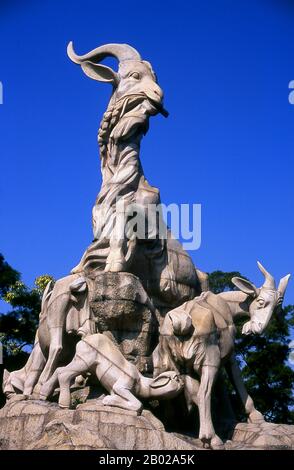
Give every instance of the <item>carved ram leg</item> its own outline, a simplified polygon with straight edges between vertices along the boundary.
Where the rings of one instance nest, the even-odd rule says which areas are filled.
[[[127,266],[132,261],[136,248],[138,234],[141,239],[145,237],[145,224],[143,223],[140,225],[140,221],[134,215],[134,211],[142,213],[144,212],[144,208],[137,204],[133,206],[132,204],[127,207],[126,208],[124,203],[118,203],[116,210],[117,211],[114,231],[111,235],[110,240],[110,251],[106,261],[105,271],[118,272],[125,271]],[[134,231],[134,226],[138,224],[137,231]],[[143,234],[141,225],[144,227],[144,232]],[[143,220],[145,221],[145,216]]]
[[[220,365],[220,351],[217,342],[217,337],[214,333],[205,338],[203,345],[203,351],[205,355],[201,365],[196,361],[201,359],[197,357],[194,366],[194,370],[200,374],[200,385],[197,397],[197,403],[199,411],[200,424],[199,437],[202,441],[205,447],[218,448],[222,447],[223,443],[220,438],[216,435],[212,421],[211,412],[211,398],[212,390]]]
[[[87,364],[80,356],[75,356],[72,362],[58,374],[58,379],[60,387],[59,406],[63,408],[69,408],[71,403],[70,388],[71,383],[77,376],[81,375],[88,370]]]
[[[14,400],[22,399],[26,398],[23,393],[24,383],[26,376],[26,369],[25,367],[17,371],[8,372],[7,370],[4,370],[3,377],[3,391],[5,395],[7,400],[16,399]],[[22,392],[21,396],[19,392]]]
[[[76,278],[73,277],[69,276],[56,282],[50,298],[50,303],[43,314],[46,315],[46,319],[49,332],[49,355],[44,369],[39,379],[38,388],[49,379],[57,367],[59,356],[62,350],[63,342],[62,344],[63,335],[65,328],[65,324],[71,297],[72,294],[68,282]]]
[[[54,390],[54,388],[58,385],[59,381],[59,376],[60,372],[66,368],[64,367],[60,367],[62,368],[57,368],[54,373],[48,381],[42,385],[40,389],[39,398],[42,400],[46,400],[51,394]]]
[[[123,240],[117,240],[113,238],[113,239],[110,240],[110,252],[108,256],[106,261],[105,272],[123,272],[126,268],[126,262],[125,258],[123,254]]]
[[[52,375],[57,365],[60,353],[62,349],[63,327],[57,326],[59,327],[52,327],[49,329],[50,333],[50,343],[48,359],[44,369],[40,377],[39,382],[39,386],[46,382]]]
[[[63,408],[69,408],[71,403],[70,387],[72,380],[83,373],[87,370],[87,365],[79,356],[75,356],[75,358],[65,367],[57,368],[56,370],[49,380],[41,387],[40,394],[40,399],[46,399],[51,394],[58,383],[60,387],[59,406]]]
[[[31,361],[26,379],[24,383],[24,388],[23,393],[26,397],[32,395],[35,386],[40,376],[46,362],[46,359],[40,347],[39,342],[36,342],[30,357],[30,361]]]
[[[255,409],[254,403],[252,399],[248,393],[244,384],[241,372],[234,356],[232,356],[229,362],[226,366],[227,372],[236,390],[239,395],[245,409],[245,411],[248,416],[248,422],[253,423],[259,423],[264,422],[264,417],[260,412]]]
[[[95,361],[97,357],[97,351],[84,341],[82,340],[77,343],[75,356],[67,366],[58,368],[47,382],[42,385],[40,392],[44,400],[51,394],[58,381],[60,387],[59,406],[65,408],[69,408],[71,403],[70,388],[71,382],[77,377],[90,370],[91,366]]]
[[[184,393],[187,405],[188,411],[192,411],[191,410],[194,403],[197,407],[197,403],[198,405],[197,398],[199,390],[199,385],[200,387],[199,381],[193,378],[189,375],[186,375],[182,376],[184,383]]]
[[[132,394],[130,390],[126,388],[125,384],[124,384],[118,382],[113,386],[111,395],[107,395],[103,400],[102,404],[109,406],[113,406],[121,408],[128,410],[132,410],[138,413],[141,411],[143,406],[141,402]]]
[[[116,272],[121,272],[125,270],[126,266],[126,261],[124,255],[123,250],[125,243],[125,230],[126,222],[125,207],[123,203],[117,202],[116,204],[116,208],[115,225],[111,234],[109,242],[110,246],[110,251],[106,261],[105,271]]]
[[[4,371],[3,380],[3,389],[5,396],[6,394],[7,399],[11,399],[13,395],[19,392],[22,392],[24,398],[32,394],[34,386],[37,382],[46,361],[44,356],[39,345],[38,338],[38,333],[37,331],[35,342],[35,344],[27,362],[23,368],[19,370],[8,373],[8,371]]]
[[[202,441],[205,447],[209,446],[213,448],[219,447],[223,445],[223,443],[220,438],[216,434],[213,425],[211,415],[211,395],[212,389],[218,370],[218,366],[210,365],[203,365],[201,375],[200,385],[197,397],[197,401],[199,410],[200,426],[199,437]]]

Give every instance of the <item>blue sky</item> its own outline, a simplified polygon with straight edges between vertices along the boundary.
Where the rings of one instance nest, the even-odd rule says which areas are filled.
[[[200,249],[191,254],[198,267],[205,271],[220,269],[224,271],[238,270],[258,284],[263,280],[255,264],[258,258],[276,278],[294,271],[293,230],[293,190],[294,106],[288,103],[288,83],[294,79],[294,3],[286,0],[229,0],[168,2],[151,0],[146,3],[130,0],[105,2],[85,0],[72,2],[61,0],[3,0],[0,9],[0,80],[3,84],[5,102],[0,107],[0,150],[1,160],[0,183],[0,250],[12,266],[22,272],[25,282],[31,284],[37,275],[48,273],[57,278],[67,274],[77,263],[91,240],[91,209],[101,182],[96,136],[99,123],[108,101],[111,91],[108,85],[89,80],[66,56],[66,44],[73,39],[77,52],[83,53],[99,45],[110,42],[126,42],[136,47],[144,59],[151,61],[165,94],[165,105],[171,114],[168,119],[158,116],[152,119],[149,133],[143,142],[141,156],[146,175],[151,185],[160,187],[162,202],[202,203],[202,243]],[[294,303],[294,279],[289,284],[286,302]]]

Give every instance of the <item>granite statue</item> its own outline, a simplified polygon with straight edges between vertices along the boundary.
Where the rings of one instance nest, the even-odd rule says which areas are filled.
[[[68,408],[71,402],[70,387],[71,382],[79,375],[89,372],[96,376],[101,384],[110,394],[103,399],[103,405],[114,406],[138,412],[142,410],[142,404],[137,397],[146,399],[159,398],[172,398],[180,392],[183,386],[182,382],[179,375],[172,371],[166,371],[154,378],[144,377],[138,370],[136,366],[127,361],[119,350],[107,336],[102,334],[96,334],[87,336],[78,343],[76,349],[76,353],[72,361],[65,367],[57,368],[48,382],[41,387],[40,394],[40,398],[46,400],[50,395],[58,383],[60,388],[59,406]]]
[[[172,370],[185,376],[185,393],[188,406],[196,405],[199,409],[200,425],[199,437],[205,444],[214,448],[222,445],[221,439],[216,435],[211,418],[211,392],[220,367],[225,366],[240,397],[244,406],[249,422],[254,423],[263,421],[263,416],[256,410],[252,399],[248,394],[244,385],[239,367],[234,354],[234,341],[236,329],[233,321],[240,317],[247,317],[251,318],[243,326],[242,333],[246,335],[253,334],[262,334],[266,328],[274,312],[281,307],[290,275],[281,278],[277,289],[273,276],[258,262],[259,268],[266,278],[261,288],[244,279],[235,277],[231,280],[240,291],[231,291],[215,294],[209,291],[205,292],[175,309],[168,312],[161,326],[159,343],[153,354],[154,370],[155,376],[162,373],[166,370]]]
[[[143,135],[148,131],[150,117],[160,113],[167,117],[167,112],[163,106],[163,93],[157,82],[156,76],[150,63],[143,60],[136,50],[125,44],[110,44],[99,47],[81,57],[74,52],[73,44],[69,42],[68,53],[71,60],[80,66],[86,75],[95,80],[110,83],[113,90],[107,109],[103,116],[98,133],[98,141],[100,149],[102,180],[102,186],[93,208],[93,223],[94,241],[87,249],[77,267],[72,270],[73,273],[84,273],[92,276],[95,271],[130,272],[138,275],[151,298],[157,303],[168,308],[177,305],[201,292],[206,284],[206,275],[195,267],[190,257],[168,230],[166,239],[159,238],[154,230],[149,230],[150,226],[156,230],[156,221],[146,221],[146,232],[136,237],[133,232],[128,236],[127,222],[130,216],[129,207],[147,217],[148,206],[160,204],[159,190],[147,183],[140,159],[140,146]],[[118,73],[99,63],[107,56],[115,57],[119,63]],[[117,211],[118,206],[124,214],[119,218]],[[151,231],[152,237],[147,237]]]
[[[131,236],[126,238],[126,217],[117,217],[116,208],[119,202],[121,207],[131,207],[133,203],[144,214],[149,204],[160,204],[159,190],[150,186],[145,178],[139,156],[141,138],[148,131],[149,117],[161,113],[168,116],[162,104],[163,93],[157,82],[156,76],[150,63],[142,60],[138,52],[129,45],[119,44],[111,44],[99,47],[83,56],[79,56],[74,52],[72,43],[68,44],[68,54],[72,61],[81,65],[83,71],[93,79],[112,84],[113,92],[107,110],[104,114],[98,134],[101,160],[102,186],[93,209],[93,221],[94,241],[86,251],[77,267],[72,270],[72,274],[58,280],[52,288],[43,304],[38,335],[30,362],[36,364],[31,368],[35,372],[27,378],[25,388],[27,394],[31,394],[36,382],[40,386],[49,379],[60,362],[64,353],[64,345],[69,335],[80,337],[97,332],[89,304],[91,293],[95,287],[95,276],[102,271],[121,272],[128,271],[138,276],[154,304],[165,311],[200,293],[206,286],[206,275],[195,267],[190,257],[169,231],[167,239],[154,238],[141,240]],[[112,56],[119,60],[119,72],[99,63],[107,56]],[[37,372],[45,361],[44,367],[39,377]]]
[[[199,409],[200,428],[199,436],[205,447],[220,448],[223,444],[222,439],[216,434],[211,414],[211,396],[214,383],[221,370],[225,368],[243,403],[249,422],[253,425],[263,426],[264,419],[246,390],[234,352],[235,320],[240,317],[250,317],[241,330],[244,335],[263,333],[273,315],[281,306],[290,275],[282,277],[277,288],[273,276],[258,262],[259,268],[266,280],[260,289],[247,280],[235,277],[232,281],[239,290],[214,294],[209,289],[207,274],[196,268],[191,258],[165,224],[161,211],[150,212],[149,207],[159,208],[161,203],[159,190],[149,184],[145,177],[140,157],[141,142],[149,127],[150,118],[159,114],[169,116],[163,104],[163,93],[151,64],[143,59],[134,48],[126,44],[109,44],[98,47],[83,55],[77,55],[71,41],[67,49],[68,56],[91,79],[112,85],[112,93],[98,131],[98,140],[101,162],[102,185],[92,210],[93,240],[69,275],[48,284],[44,292],[34,347],[25,366],[18,371],[4,372],[3,389],[8,401],[8,411],[2,415],[9,420],[10,404],[15,400],[37,400],[42,410],[59,389],[59,407],[70,408],[73,382],[86,375],[92,376],[109,394],[93,406],[99,407],[105,405],[140,414],[145,401],[170,400],[184,395],[189,409],[195,406]],[[100,62],[111,56],[118,61],[118,71]],[[144,231],[137,231],[134,221],[139,215]],[[73,431],[75,425],[66,423]]]
[[[106,273],[96,277],[95,282],[73,274],[70,278],[75,278],[69,286],[70,292],[66,293],[57,288],[62,279],[53,286],[52,280],[47,286],[43,294],[38,327],[33,348],[28,360],[24,367],[20,370],[4,373],[3,390],[7,398],[16,393],[26,396],[38,395],[41,385],[47,382],[57,367],[67,364],[73,359],[77,342],[86,336],[94,334],[98,328],[105,332],[106,316],[113,328],[113,322],[109,313],[109,308],[123,309],[128,306],[128,316],[130,316],[130,308],[136,311],[136,316],[131,323],[124,319],[123,326],[126,337],[130,336],[130,328],[134,337],[135,325],[138,330],[138,340],[147,342],[146,334],[148,325],[144,323],[141,327],[144,331],[140,331],[140,325],[142,321],[140,307],[145,306],[145,318],[148,310],[151,316],[155,314],[155,309],[138,278],[132,275],[125,274],[113,274],[112,284],[115,284],[115,289],[111,288],[107,280],[112,274]],[[95,287],[99,292],[100,299],[110,298],[106,306],[104,301],[98,304],[100,322],[93,310],[91,322],[85,330],[85,323],[82,322],[83,332],[79,331],[81,314],[86,309],[90,309],[89,297],[95,297],[94,293]],[[56,345],[54,341],[56,337],[50,334],[50,328],[53,328],[54,333],[61,331],[61,340],[63,347],[57,350],[58,354],[57,361],[50,364],[49,377],[44,377],[50,358],[50,349]],[[71,307],[66,310],[56,308],[67,296],[70,296]],[[52,295],[54,291],[57,296],[56,300],[52,303]],[[134,343],[135,349],[138,354],[138,345]],[[122,300],[114,300],[119,296]],[[102,316],[99,309],[103,309]],[[119,336],[123,336],[124,330]],[[110,303],[115,304],[110,307]]]
[[[73,358],[75,345],[79,338],[89,334],[95,333],[95,322],[87,316],[89,311],[88,298],[88,287],[90,280],[87,284],[83,277],[75,275],[71,275],[56,282],[54,286],[51,281],[47,286],[43,295],[38,327],[33,348],[27,363],[21,370],[12,372],[9,377],[6,371],[6,384],[4,387],[4,393],[10,395],[12,394],[14,390],[29,396],[33,393],[34,388],[48,380],[56,368],[58,364],[66,363]],[[66,284],[69,291],[63,290]]]

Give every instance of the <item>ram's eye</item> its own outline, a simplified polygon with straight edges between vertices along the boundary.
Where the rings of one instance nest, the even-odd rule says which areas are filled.
[[[265,304],[265,300],[261,298],[257,300],[259,307],[263,307]]]
[[[140,74],[137,72],[133,72],[128,76],[133,78],[135,79],[138,80],[140,79]]]

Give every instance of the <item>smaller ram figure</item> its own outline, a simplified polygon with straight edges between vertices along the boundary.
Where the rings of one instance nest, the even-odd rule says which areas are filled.
[[[135,365],[127,361],[122,354],[110,339],[106,336],[102,334],[93,334],[86,337],[77,344],[76,353],[73,359],[67,366],[58,368],[56,370],[50,379],[41,387],[40,394],[40,398],[44,400],[50,395],[59,382],[60,387],[59,406],[65,408],[70,407],[71,398],[70,395],[70,386],[72,381],[78,376],[90,372],[97,377],[101,385],[111,394],[104,397],[102,402],[104,405],[113,406],[135,411],[138,413],[142,410],[142,403],[135,397],[148,398],[171,398],[177,395],[183,389],[183,383],[178,374],[173,371],[168,371],[161,374],[154,378],[148,378],[143,376],[138,370]]]
[[[235,358],[234,351],[235,328],[234,322],[238,317],[249,316],[250,320],[243,325],[242,333],[246,335],[251,334],[262,334],[269,322],[274,311],[281,306],[290,275],[281,279],[277,289],[273,278],[259,262],[259,268],[265,277],[265,281],[261,289],[243,278],[233,277],[232,282],[241,291],[232,291],[215,294],[211,292],[205,292],[194,299],[169,312],[166,316],[161,326],[159,344],[153,354],[154,372],[155,376],[167,370],[173,370],[179,374],[183,374],[185,394],[189,410],[194,405],[198,405],[200,422],[199,438],[203,441],[204,445],[219,449],[223,444],[221,439],[216,435],[211,418],[211,393],[215,380],[222,365],[224,365],[243,403],[249,422],[255,423],[264,421],[262,414],[256,410],[252,399],[248,394],[242,379],[241,372]]]

